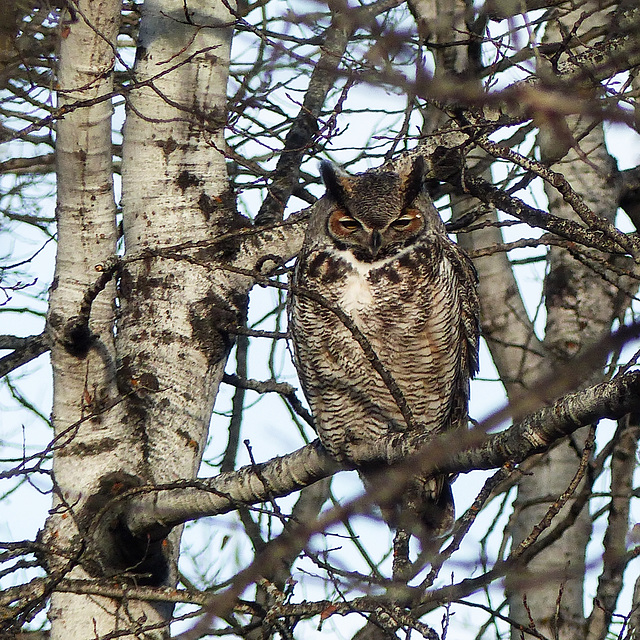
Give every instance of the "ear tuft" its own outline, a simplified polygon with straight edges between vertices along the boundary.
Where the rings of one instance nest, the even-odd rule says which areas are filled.
[[[343,203],[345,191],[346,186],[345,182],[348,177],[340,168],[328,161],[322,161],[320,165],[320,173],[327,190],[327,194],[338,203]]]

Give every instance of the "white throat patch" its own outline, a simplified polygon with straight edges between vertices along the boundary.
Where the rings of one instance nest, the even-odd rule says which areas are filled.
[[[369,272],[373,269],[376,269],[393,260],[393,258],[388,258],[370,263],[367,263],[356,260],[350,251],[335,251],[337,255],[351,266],[353,270],[347,275],[344,284],[344,288],[340,300],[341,307],[357,322],[359,316],[373,301],[373,297],[368,277]]]
[[[366,309],[373,301],[370,285],[367,279],[367,275],[354,269],[346,278],[340,301],[341,307],[356,320],[360,313]]]

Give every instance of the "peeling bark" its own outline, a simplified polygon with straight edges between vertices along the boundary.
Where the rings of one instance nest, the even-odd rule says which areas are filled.
[[[223,130],[226,120],[226,89],[232,17],[223,3],[154,0],[144,3],[135,68],[136,78],[145,84],[131,93],[124,134],[123,159],[123,223],[127,262],[121,273],[119,290],[122,306],[116,343],[118,352],[117,379],[123,401],[123,420],[135,434],[143,450],[136,476],[146,482],[160,483],[195,476],[206,440],[214,400],[233,339],[223,327],[231,321],[238,321],[246,311],[246,295],[250,281],[225,272],[213,271],[160,253],[165,247],[195,240],[212,242],[215,238],[249,225],[236,211],[233,193],[229,192],[225,163]],[[181,529],[173,531],[162,548],[168,572],[162,583],[174,585]],[[217,245],[207,256],[211,263],[228,258],[238,252],[233,237]]]

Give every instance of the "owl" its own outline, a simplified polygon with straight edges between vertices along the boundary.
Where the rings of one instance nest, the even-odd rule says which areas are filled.
[[[402,438],[416,435],[428,437],[450,429],[467,428],[469,381],[478,368],[478,302],[475,270],[468,256],[448,237],[444,224],[423,187],[423,160],[419,158],[398,172],[375,170],[353,176],[326,162],[320,166],[326,193],[313,210],[292,279],[289,312],[294,361],[323,446],[336,459],[359,470],[365,484],[388,468],[391,462],[383,452]],[[453,499],[448,478],[417,475],[411,478],[401,498],[380,506],[388,524],[428,535],[442,535],[454,521]],[[381,368],[395,383],[396,392],[385,378]]]

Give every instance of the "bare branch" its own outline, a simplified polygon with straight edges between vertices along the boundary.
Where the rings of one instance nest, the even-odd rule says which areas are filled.
[[[40,356],[51,349],[50,341],[47,332],[41,334],[24,338],[17,338],[13,336],[2,336],[2,340],[0,340],[0,348],[5,349],[13,349],[13,352],[0,358],[0,377],[4,376],[16,369]]]
[[[609,381],[565,396],[548,407],[544,407],[501,433],[484,435],[485,423],[466,433],[445,434],[423,446],[418,437],[396,451],[396,459],[415,469],[416,461],[427,471],[435,475],[501,467],[507,463],[518,463],[530,456],[545,451],[554,443],[585,425],[606,418],[618,419],[630,412],[640,410],[640,372],[629,372]],[[334,461],[317,440],[288,455],[254,466],[250,466],[206,480],[172,484],[168,487],[143,487],[129,493],[126,521],[131,532],[137,536],[160,525],[170,527],[195,518],[228,512],[240,504],[249,504],[288,494],[344,468]],[[394,449],[394,444],[384,443],[385,448]],[[403,472],[401,464],[397,470],[400,479]],[[397,486],[386,477],[385,483]]]

